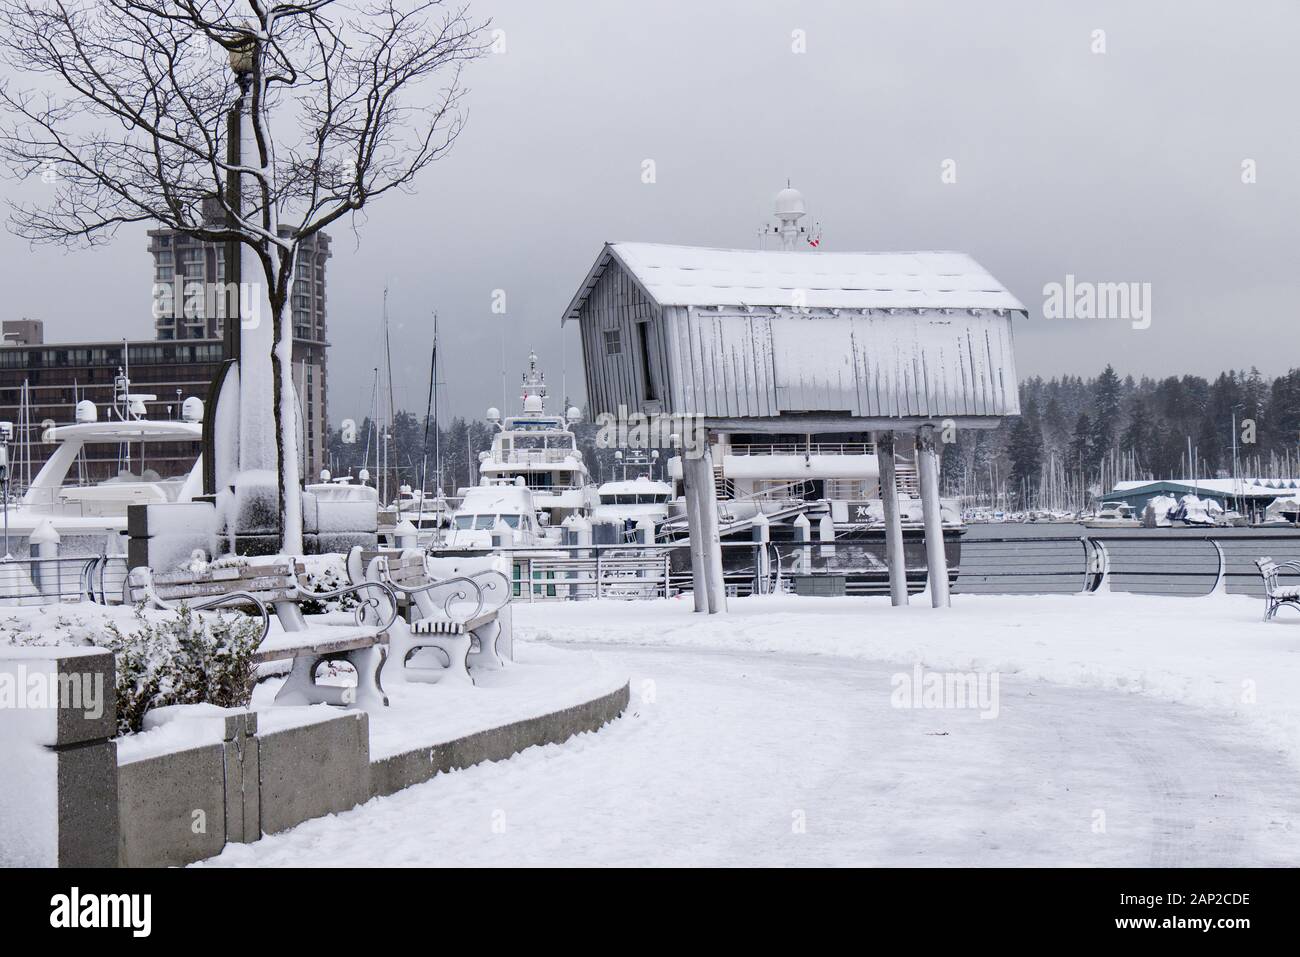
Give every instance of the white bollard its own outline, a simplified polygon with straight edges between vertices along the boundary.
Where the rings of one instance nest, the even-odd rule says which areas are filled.
[[[819,555],[824,558],[833,557],[837,551],[834,544],[835,536],[834,520],[830,514],[826,512],[819,521],[818,536],[820,542],[819,549]]]
[[[400,549],[418,548],[418,530],[410,520],[405,519],[394,528],[394,538],[396,546]]]
[[[33,531],[29,539],[31,557],[37,561],[33,563],[34,572],[33,577],[41,595],[48,597],[58,597],[60,593],[59,565],[57,561],[61,539],[57,531],[47,519]]]
[[[812,573],[811,524],[805,512],[801,512],[792,523],[795,530],[796,539],[800,542],[800,573],[806,575]]]
[[[769,552],[770,534],[770,523],[765,514],[759,511],[751,521],[752,535],[756,550],[756,594],[768,594],[770,590],[770,556]]]

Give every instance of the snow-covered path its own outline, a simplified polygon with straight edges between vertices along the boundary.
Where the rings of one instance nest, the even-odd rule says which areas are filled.
[[[232,845],[212,863],[231,865],[1031,865],[1257,865],[1300,864],[1300,776],[1276,749],[1260,747],[1242,720],[1145,697],[1003,675],[997,720],[982,720],[978,711],[905,709],[891,706],[891,677],[907,667],[867,660],[747,650],[621,646],[610,650],[633,675],[633,702],[624,718],[595,734],[444,776],[336,817],[316,820],[252,845]]]

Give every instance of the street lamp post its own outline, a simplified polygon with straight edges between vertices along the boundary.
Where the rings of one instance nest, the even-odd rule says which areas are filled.
[[[13,426],[11,422],[0,422],[0,493],[3,497],[4,527],[4,540],[3,555],[0,555],[0,560],[6,560],[10,559],[9,544],[9,492],[10,484],[8,447],[13,435]]]

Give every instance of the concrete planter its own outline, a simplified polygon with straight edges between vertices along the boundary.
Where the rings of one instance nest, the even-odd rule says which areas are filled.
[[[8,810],[0,819],[0,864],[32,866],[106,867],[118,863],[117,747],[112,739],[116,727],[115,672],[113,656],[100,648],[6,647],[0,650],[0,768],[0,803]]]
[[[112,655],[99,648],[10,648],[0,655],[0,708],[0,804],[20,811],[0,817],[0,866],[148,867],[180,866],[215,855],[228,843],[250,842],[318,816],[345,811],[371,799],[429,779],[440,772],[506,758],[530,746],[561,742],[576,734],[597,729],[621,714],[630,700],[627,684],[581,704],[439,742],[371,762],[368,713],[320,708],[275,708],[258,713],[241,709],[179,710],[158,737],[123,739],[119,766]],[[85,697],[54,707],[18,707],[12,695],[18,686],[103,689],[99,708],[87,708]]]
[[[256,713],[231,709],[223,719],[220,740],[208,745],[174,751],[120,765],[118,778],[119,862],[122,866],[169,866],[188,863],[217,854],[227,843],[257,840],[260,836],[259,817],[259,755]]]

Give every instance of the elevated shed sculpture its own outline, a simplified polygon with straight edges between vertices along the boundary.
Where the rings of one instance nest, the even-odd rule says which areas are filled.
[[[877,432],[891,589],[895,605],[906,602],[901,523],[894,483],[894,432],[916,435],[931,595],[935,606],[948,604],[948,584],[940,524],[935,432],[944,428],[994,428],[1004,416],[1020,414],[1010,324],[1026,307],[973,259],[960,252],[878,253],[706,248],[639,243],[607,243],[563,315],[580,325],[589,402],[593,413],[701,416],[705,428],[727,432]],[[706,442],[703,457],[683,466],[693,545],[704,553],[696,562],[697,608],[704,590],[710,610],[722,609],[721,563],[711,463]]]

